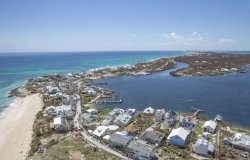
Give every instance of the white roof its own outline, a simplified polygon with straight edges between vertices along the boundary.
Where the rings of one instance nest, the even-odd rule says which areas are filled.
[[[57,106],[55,110],[58,111],[62,110],[69,111],[71,110],[71,106],[69,105],[60,105],[62,106]]]
[[[93,135],[96,135],[98,137],[104,136],[103,135],[108,128],[107,126],[98,126],[94,132],[93,130]]]
[[[90,113],[97,112],[97,110],[95,109],[87,109],[87,112]]]
[[[61,123],[61,117],[58,117],[54,118],[54,125],[62,124]]]
[[[210,127],[214,129],[216,128],[217,123],[215,121],[211,120],[208,121],[207,120],[203,126],[203,128],[206,127]]]
[[[181,127],[180,128],[174,129],[173,129],[167,139],[169,140],[171,137],[177,136],[184,140],[186,140],[186,139],[188,136],[190,132]]]
[[[151,107],[146,108],[143,112],[144,113],[153,114],[154,113],[154,109]]]
[[[108,140],[110,139],[110,135],[106,135],[102,138]]]
[[[120,127],[116,125],[110,125],[109,124],[108,129],[112,131],[112,130],[116,130]]]

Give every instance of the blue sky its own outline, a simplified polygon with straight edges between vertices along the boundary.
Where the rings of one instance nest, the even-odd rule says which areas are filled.
[[[58,51],[98,51],[121,50],[250,50],[250,0],[141,0],[41,0],[0,0],[0,52],[35,52]]]

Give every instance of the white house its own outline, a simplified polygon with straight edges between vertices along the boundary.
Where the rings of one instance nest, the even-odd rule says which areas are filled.
[[[61,105],[62,106],[58,106],[55,108],[55,112],[56,112],[58,116],[65,117],[69,119],[73,118],[74,113],[73,112],[71,106]]]
[[[167,138],[167,139],[169,142],[170,143],[173,145],[181,147],[185,147],[188,141],[190,133],[190,131],[183,129],[185,128],[179,127],[181,128],[173,129],[171,132]]]
[[[146,115],[153,115],[154,113],[154,109],[151,107],[149,107],[147,108],[142,112]]]
[[[92,134],[97,138],[100,138],[104,136],[109,127],[105,126],[97,126],[96,130],[94,130]]]
[[[215,121],[211,120],[208,121],[207,120],[203,126],[203,128],[204,132],[215,133],[217,125],[217,123]]]
[[[57,117],[55,118],[54,119],[54,130],[57,132],[67,132],[69,129],[69,125],[66,119],[62,117]]]
[[[194,149],[194,151],[195,153],[202,156],[212,156],[214,153],[215,149],[214,144],[213,144],[204,138],[200,138],[200,140],[199,138],[195,144]]]

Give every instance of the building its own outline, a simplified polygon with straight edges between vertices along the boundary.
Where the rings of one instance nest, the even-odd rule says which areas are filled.
[[[165,114],[165,110],[163,109],[160,110],[159,108],[157,111],[156,109],[155,116],[155,122],[158,123],[162,121],[163,117]]]
[[[132,120],[132,116],[128,115],[129,114],[126,113],[118,115],[114,121],[114,123],[120,126],[124,127],[128,125],[131,121]]]
[[[127,110],[127,114],[131,116],[132,116],[136,113],[136,109],[131,109],[131,108]]]
[[[163,133],[156,131],[145,131],[144,133],[139,139],[143,140],[150,144],[158,146],[158,145],[162,144],[162,143],[164,140],[166,134],[164,133]]]
[[[59,92],[60,92],[59,88],[55,86],[54,86],[49,85],[45,87],[44,92],[48,94],[55,94]]]
[[[115,125],[109,125],[108,128],[107,134],[113,135],[111,134],[115,133],[119,128],[119,126]]]
[[[194,149],[193,151],[197,154],[199,155],[209,157],[207,156],[212,156],[214,155],[215,147],[213,143],[209,142],[205,138],[201,138],[197,140],[195,144]]]
[[[224,144],[227,145],[231,146],[235,148],[249,152],[250,152],[250,136],[243,134],[239,133],[235,133],[233,137],[229,137],[224,139]]]
[[[136,140],[131,142],[130,143],[128,146],[128,157],[132,159],[145,160],[151,160],[156,159],[155,156],[155,149],[156,147],[152,145],[146,143],[148,142],[141,140]]]
[[[112,134],[109,139],[109,146],[114,149],[117,150],[119,150],[125,153],[127,152],[127,145],[132,141],[133,137],[128,135],[121,132],[117,132],[113,134]]]
[[[174,122],[175,124],[176,116],[177,116],[176,112],[172,111],[170,111],[166,113],[164,119],[164,120],[168,126],[173,126]]]
[[[195,123],[191,122],[188,117],[187,117],[180,115],[179,120],[179,125],[184,128],[187,129],[191,130],[195,127]]]
[[[113,121],[114,117],[113,117],[109,115],[107,115],[103,121],[102,120],[101,125],[107,126],[108,125]]]
[[[82,93],[87,94],[89,96],[95,96],[97,93],[95,89],[94,91],[94,89],[90,87],[84,86],[83,91],[82,89]]]
[[[108,127],[106,126],[97,126],[96,130],[94,130],[92,134],[94,134],[92,135],[98,139],[102,138],[106,133],[106,132],[108,129]]]
[[[90,108],[92,109],[87,109],[86,111],[91,114],[96,114],[98,111],[95,109],[94,109]]]
[[[203,128],[204,132],[215,133],[216,131],[217,123],[215,121],[211,120],[208,121],[207,120],[203,126]]]
[[[55,108],[55,112],[56,112],[58,116],[65,117],[69,119],[72,119],[74,115],[73,111],[72,110],[71,106],[61,105],[62,106],[58,106]]]
[[[56,115],[57,113],[55,111],[55,107],[54,106],[50,106],[45,109],[45,113],[47,113],[47,115]]]
[[[147,107],[149,108],[144,109],[143,114],[145,115],[149,115],[149,116],[154,114],[154,109],[151,107]]]
[[[170,144],[180,147],[185,147],[189,139],[190,131],[183,129],[185,128],[179,127],[181,128],[173,129],[167,138],[167,140],[168,140]]]
[[[94,122],[96,121],[96,116],[89,113],[84,113],[82,117],[82,124],[85,126],[89,125]]]
[[[61,117],[57,117],[55,118],[54,119],[54,130],[59,133],[67,132],[69,129],[69,125],[66,118]]]

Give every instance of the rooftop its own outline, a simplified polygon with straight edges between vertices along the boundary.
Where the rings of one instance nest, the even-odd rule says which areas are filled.
[[[103,135],[108,128],[107,126],[97,126],[96,130],[94,132],[93,130],[93,135],[96,135],[98,137],[104,136]]]
[[[205,127],[209,127],[208,126],[214,129],[216,128],[217,124],[215,121],[211,120],[207,121],[206,121],[203,126],[203,128]]]
[[[128,135],[121,132],[118,132],[114,133],[114,134],[110,136],[109,140],[112,142],[121,144],[125,146],[131,141],[133,137]]]
[[[132,141],[128,146],[129,150],[130,149],[144,153],[146,155],[150,155],[151,153],[155,148],[155,146],[147,144],[147,142],[142,140],[135,140],[137,141]]]
[[[186,140],[186,139],[188,136],[190,132],[181,127],[180,128],[174,129],[173,129],[167,139],[169,140],[171,137],[176,136],[180,137],[181,139]]]

